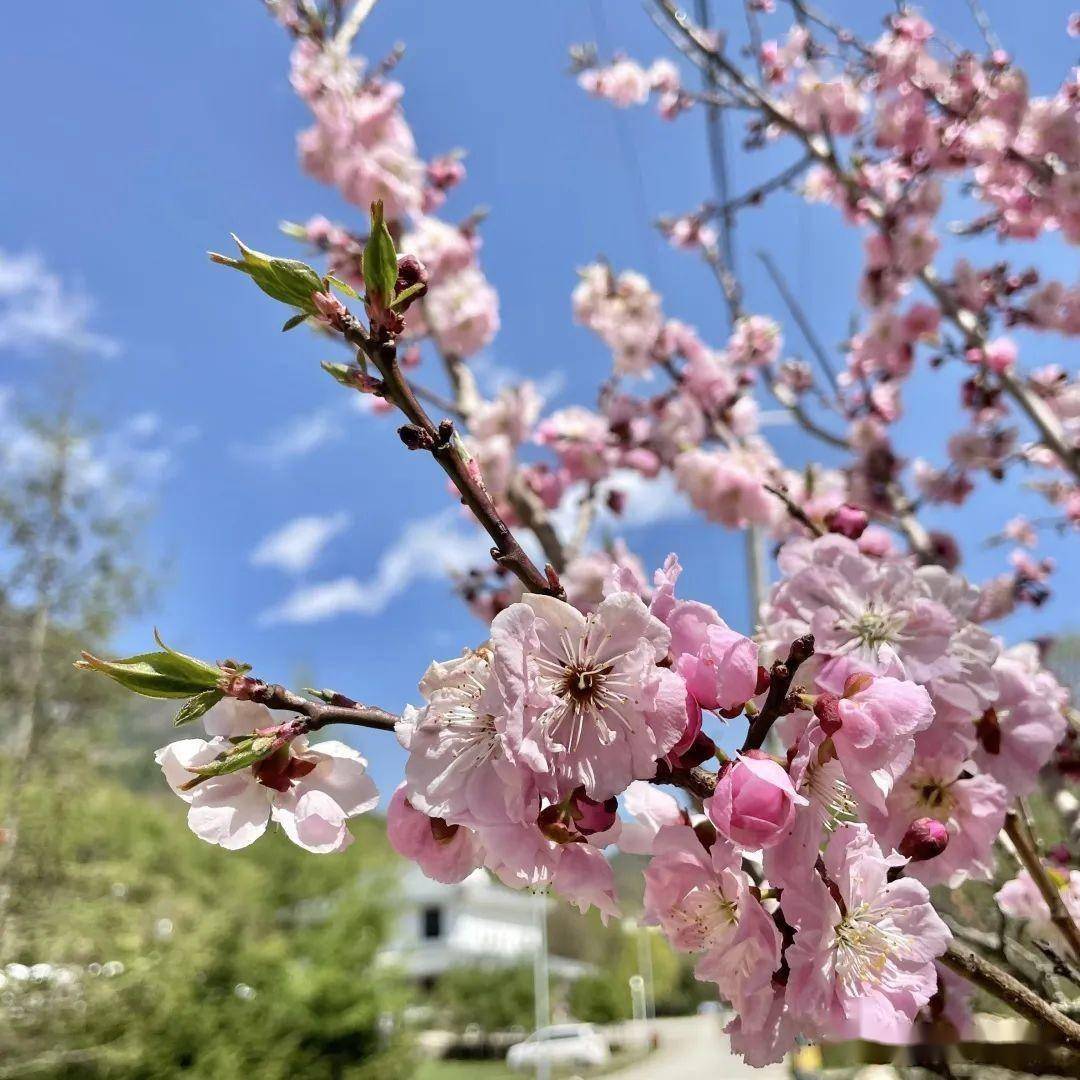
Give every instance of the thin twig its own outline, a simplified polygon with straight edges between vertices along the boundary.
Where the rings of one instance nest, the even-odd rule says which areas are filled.
[[[403,438],[410,437],[415,448],[429,451],[453,482],[465,504],[494,542],[491,553],[494,560],[514,573],[528,591],[566,598],[553,566],[542,573],[534,564],[500,515],[484,483],[479,471],[449,419],[436,426],[421,405],[398,363],[395,343],[389,336],[374,340],[368,337],[358,320],[349,312],[341,318],[341,330],[348,342],[363,353],[378,370],[383,379],[385,396],[404,414],[409,423],[402,431]]]
[[[839,398],[840,394],[839,384],[828,353],[814,331],[805,312],[793,294],[772,258],[767,252],[759,251],[757,255],[769,275],[792,317],[798,326],[804,339],[817,360],[834,394]]]
[[[295,712],[305,717],[304,731],[315,731],[332,724],[344,724],[392,732],[400,717],[380,708],[359,703],[340,695],[333,695],[329,703],[303,697],[280,685],[264,683],[259,680],[247,679],[242,698],[265,705],[268,709]]]
[[[751,721],[742,748],[743,752],[754,749],[760,749],[764,744],[773,724],[785,710],[789,691],[798,668],[814,654],[814,636],[808,633],[792,642],[786,661],[775,660],[771,667],[769,691],[760,713]]]

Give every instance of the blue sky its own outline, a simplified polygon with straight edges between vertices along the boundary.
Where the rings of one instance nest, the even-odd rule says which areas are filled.
[[[62,0],[51,6],[46,33],[33,4],[6,11],[0,70],[8,167],[0,171],[1,249],[11,255],[39,254],[42,264],[27,270],[47,326],[58,323],[57,296],[80,297],[64,308],[72,331],[89,333],[79,395],[83,413],[140,450],[125,458],[153,509],[146,555],[166,570],[155,608],[125,625],[118,647],[143,647],[155,623],[175,645],[212,657],[240,656],[267,678],[332,686],[395,710],[412,697],[425,663],[476,642],[482,631],[437,577],[408,583],[408,568],[386,560],[405,529],[451,507],[440,471],[400,447],[388,421],[361,414],[317,366],[334,352],[306,331],[280,335],[281,312],[243,280],[207,263],[206,249],[224,249],[231,230],[258,248],[296,254],[275,223],[319,213],[357,223],[357,212],[296,168],[294,137],[309,119],[287,83],[288,42],[257,4],[198,0],[179,5],[121,2],[108,8]],[[480,365],[488,380],[505,368],[539,377],[556,370],[563,385],[554,403],[591,402],[610,362],[602,347],[569,319],[575,268],[603,252],[616,267],[634,266],[651,277],[670,315],[696,324],[708,340],[722,341],[725,317],[714,284],[697,261],[668,249],[647,223],[658,214],[691,209],[710,193],[699,115],[665,125],[648,108],[624,114],[585,97],[565,74],[568,45],[599,38],[602,53],[621,47],[646,62],[664,53],[664,41],[632,0],[564,0],[512,5],[486,0],[381,0],[360,37],[360,50],[379,58],[400,38],[409,46],[400,68],[407,112],[424,155],[467,147],[469,176],[443,213],[454,220],[485,204],[483,266],[500,291],[503,330]],[[753,254],[767,249],[780,264],[827,343],[843,338],[853,306],[860,250],[830,210],[783,197],[741,219],[737,244],[750,307],[779,317],[796,352],[804,347]],[[686,566],[686,592],[710,601],[735,625],[748,627],[740,538],[678,517],[633,531],[629,539],[650,566],[676,548]],[[985,5],[1005,45],[1031,70],[1035,92],[1049,92],[1074,60],[1075,42],[1064,35],[1069,3],[989,0]],[[298,625],[259,619],[298,586],[355,577],[372,607],[393,594],[384,610]],[[980,550],[978,539],[1016,512],[1038,513],[1038,503],[1020,492],[983,485],[961,525],[950,512],[937,517],[960,533],[974,578],[999,571],[1004,552]],[[915,384],[930,406],[906,426],[912,451],[940,461],[942,435],[957,418],[954,376],[922,373]],[[259,544],[288,522],[305,515],[327,520],[332,537],[311,567],[284,569]],[[1076,566],[1051,542],[1061,568],[1044,618],[1024,612],[1001,628],[1011,637],[1075,626]],[[32,399],[45,362],[41,350],[19,347],[27,326],[0,320],[0,383]],[[796,156],[787,146],[752,158],[736,154],[732,187],[738,192]],[[956,40],[976,42],[966,4],[938,0],[926,10]],[[1076,259],[1052,240],[1038,252],[1017,246],[1015,256],[1070,280]],[[846,1],[828,5],[844,21],[869,33],[889,5]],[[1066,342],[1019,336],[1030,363],[1071,362]],[[385,787],[391,780],[394,751],[372,737],[362,740]],[[778,428],[773,441],[794,462],[809,452],[796,431]],[[993,240],[966,245],[975,263],[996,258]],[[65,282],[60,294],[43,267]]]

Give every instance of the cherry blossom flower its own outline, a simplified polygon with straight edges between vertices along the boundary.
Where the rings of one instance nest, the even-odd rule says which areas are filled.
[[[754,642],[730,628],[710,606],[695,601],[675,600],[674,589],[682,568],[674,554],[667,556],[663,569],[655,573],[656,592],[649,608],[671,631],[671,653],[677,671],[685,681],[689,691],[702,708],[727,710],[743,704],[755,695],[758,676],[758,647]]]
[[[914,756],[916,734],[930,726],[935,716],[929,693],[917,684],[886,677],[856,673],[848,676],[842,697],[826,694],[818,698],[815,708],[821,727],[830,737],[850,788],[860,801],[881,811],[896,781],[909,768]]]
[[[474,355],[492,341],[500,326],[498,295],[478,268],[474,266],[468,266],[441,282],[432,286],[425,297],[423,310],[428,324],[440,348],[445,352],[464,358]]]
[[[662,622],[651,615],[639,597],[620,592],[604,599],[588,617],[560,600],[532,594],[498,614],[490,627],[496,674],[506,709],[506,733],[513,757],[548,777],[560,799],[580,786],[594,800],[619,794],[632,780],[653,777],[657,761],[676,745],[686,723],[685,686],[677,674],[658,665],[667,655],[672,636]]]
[[[623,374],[645,374],[654,362],[653,349],[664,325],[660,299],[644,276],[634,271],[626,271],[615,276],[607,265],[593,264],[579,271],[581,280],[574,291],[572,300],[575,319],[596,333],[613,352],[616,372]]]
[[[413,808],[406,796],[404,783],[396,789],[387,809],[387,835],[391,845],[399,854],[417,863],[426,876],[447,884],[458,883],[483,864],[483,851],[474,833],[467,828],[430,817]]]
[[[904,558],[868,558],[847,538],[832,534],[816,540],[794,540],[785,545],[779,559],[784,576],[764,609],[762,619],[770,650],[777,653],[798,636],[812,631],[816,640],[817,687],[840,695],[849,674],[860,671],[927,684],[936,699],[978,712],[992,703],[995,691],[991,668],[998,649],[988,633],[967,620],[979,599],[977,590],[939,567],[916,567]]]
[[[995,701],[973,728],[977,741],[972,758],[980,769],[997,779],[1014,796],[1028,796],[1036,787],[1039,773],[1065,734],[1067,725],[1063,710],[1069,694],[1040,663],[1037,648],[1028,642],[1004,652],[995,662],[993,670],[998,692]]]
[[[1017,876],[1004,884],[995,894],[994,899],[1005,914],[1012,918],[1032,922],[1042,931],[1049,930],[1051,917],[1050,909],[1037,885],[1027,870],[1021,870]],[[1073,920],[1080,920],[1080,870],[1073,870],[1066,874],[1050,867],[1047,872],[1053,883],[1057,886],[1066,909]]]
[[[228,738],[275,726],[267,707],[227,698],[207,712],[203,721],[211,740],[193,739],[177,741],[157,751],[155,757],[170,788],[189,805],[188,825],[199,838],[232,851],[247,846],[263,835],[271,818],[280,824],[292,842],[315,853],[343,852],[354,840],[346,825],[347,819],[376,807],[379,795],[366,771],[366,761],[357,751],[338,741],[326,741],[310,747],[305,737],[297,737],[271,757],[240,771],[201,779],[192,770],[209,764],[232,748]]]
[[[413,255],[423,264],[429,274],[429,286],[434,286],[472,265],[475,259],[477,242],[474,238],[466,235],[458,228],[431,216],[425,216],[416,220],[410,230],[401,238],[400,253]]]
[[[467,652],[458,659],[431,664],[419,687],[428,704],[422,710],[407,709],[397,727],[398,740],[410,752],[405,771],[404,793],[412,806],[427,816],[473,825],[525,820],[534,807],[535,791],[529,774],[509,758],[502,697],[491,675],[491,653],[486,650]]]
[[[971,775],[962,756],[944,753],[936,758],[921,752],[911,767],[896,783],[881,813],[868,807],[866,821],[884,849],[892,849],[898,845],[912,821],[922,818],[933,818],[946,826],[949,834],[947,848],[935,858],[909,865],[907,874],[929,885],[946,884],[953,889],[969,879],[989,879],[994,871],[993,844],[1003,825],[1009,802],[1007,790],[991,777],[982,773]]]
[[[744,528],[749,524],[772,525],[783,511],[780,501],[763,488],[775,463],[766,450],[741,447],[733,450],[710,450],[699,448],[680,453],[673,464],[678,487],[687,494],[693,505],[709,519],[731,528]]]
[[[930,1000],[937,987],[934,959],[945,951],[952,935],[932,907],[925,885],[906,876],[889,883],[887,876],[890,863],[864,825],[847,825],[836,830],[827,843],[822,862],[831,886],[815,875],[808,878],[804,888],[784,889],[784,916],[796,931],[794,943],[785,953],[790,967],[786,1006],[829,1039],[862,1038],[888,1043],[906,1042],[917,1012]]]
[[[733,1003],[746,1024],[763,1023],[769,999],[765,991],[780,964],[781,938],[776,925],[750,890],[751,885],[733,848],[718,840],[706,848],[694,829],[686,825],[671,825],[660,830],[654,843],[652,858],[645,871],[645,922],[660,925],[675,948],[699,955],[696,977],[717,982],[723,996]]]

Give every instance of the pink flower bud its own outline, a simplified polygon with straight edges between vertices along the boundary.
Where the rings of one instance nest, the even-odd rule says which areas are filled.
[[[932,818],[920,818],[911,823],[898,846],[898,852],[913,862],[920,862],[935,858],[944,851],[949,841],[949,834],[944,824]]]
[[[825,524],[830,532],[837,533],[853,540],[858,540],[868,526],[868,516],[861,508],[845,503],[825,516]]]
[[[740,757],[721,773],[713,796],[705,801],[705,810],[720,833],[738,845],[751,850],[769,847],[778,842],[790,824],[797,805],[806,805],[806,800],[797,794],[785,769],[771,758],[751,752]]]

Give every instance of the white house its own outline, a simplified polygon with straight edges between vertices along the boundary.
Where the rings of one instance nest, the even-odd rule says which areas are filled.
[[[485,870],[478,869],[458,884],[446,885],[428,879],[415,865],[406,870],[401,883],[398,921],[379,958],[382,962],[395,965],[422,982],[429,983],[451,966],[497,964],[508,966],[531,962],[543,942],[540,922],[552,900],[526,891],[513,891],[493,880]],[[590,970],[586,963],[549,955],[551,974],[573,979]]]

